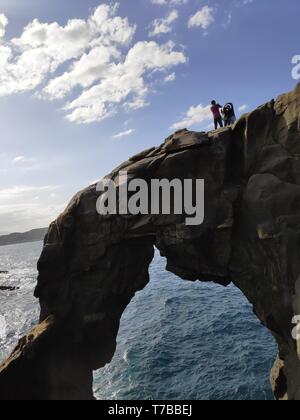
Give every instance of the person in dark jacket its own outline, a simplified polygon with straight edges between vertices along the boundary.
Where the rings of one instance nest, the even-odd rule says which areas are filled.
[[[222,129],[223,126],[223,122],[222,117],[220,111],[222,108],[222,106],[218,104],[217,104],[215,100],[214,99],[211,103],[211,111],[213,115],[215,128],[216,129],[217,129],[219,124]]]
[[[232,103],[228,103],[224,106],[223,111],[225,126],[229,126],[235,123],[236,121],[236,117],[235,113],[234,106]]]

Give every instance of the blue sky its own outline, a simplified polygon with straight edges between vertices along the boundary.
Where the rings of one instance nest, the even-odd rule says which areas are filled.
[[[291,77],[292,57],[300,53],[299,28],[300,0],[121,0],[117,5],[114,1],[85,0],[0,0],[0,111],[1,133],[0,170],[0,233],[25,230],[48,225],[66,205],[77,191],[105,175],[131,155],[161,142],[175,129],[185,127],[196,130],[210,130],[211,117],[207,106],[214,97],[221,103],[233,101],[239,113],[249,110],[294,87],[297,82]]]

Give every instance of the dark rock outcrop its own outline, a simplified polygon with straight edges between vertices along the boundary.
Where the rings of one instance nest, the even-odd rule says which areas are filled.
[[[263,325],[270,330],[278,343],[279,353],[271,377],[275,397],[279,399],[300,399],[300,342],[292,338],[292,318],[300,312],[300,84],[294,92],[284,95],[244,116],[232,127],[208,134],[183,131],[173,134],[161,147],[151,149],[131,158],[109,176],[118,183],[119,170],[126,170],[131,178],[142,178],[149,183],[151,179],[205,179],[205,220],[201,226],[186,226],[185,215],[157,216],[100,216],[96,211],[96,202],[99,196],[94,185],[76,195],[64,213],[51,225],[45,240],[45,246],[38,264],[39,274],[36,294],[41,304],[41,323],[34,331],[21,341],[9,360],[0,367],[0,399],[92,399],[92,371],[110,362],[114,354],[121,315],[137,291],[143,289],[149,281],[148,267],[152,260],[155,245],[168,260],[167,269],[186,280],[212,281],[227,286],[231,281],[245,294]]]
[[[18,287],[8,286],[0,286],[0,291],[15,291],[19,289]]]
[[[0,291],[15,291],[19,289],[18,287],[2,285],[0,285]],[[6,275],[10,273],[7,271],[0,271],[0,275]]]

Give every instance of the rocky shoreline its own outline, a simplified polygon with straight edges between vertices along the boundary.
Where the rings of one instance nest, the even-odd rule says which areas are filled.
[[[0,291],[15,291],[20,289],[18,287],[6,286],[1,286],[0,284]]]
[[[14,291],[19,290],[19,287],[8,286],[4,285],[0,285],[0,291]],[[7,271],[0,271],[0,275],[6,275],[10,273]]]

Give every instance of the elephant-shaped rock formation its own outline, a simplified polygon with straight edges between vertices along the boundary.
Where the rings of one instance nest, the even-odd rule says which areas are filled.
[[[201,225],[192,226],[185,223],[187,214],[172,214],[101,215],[97,212],[96,204],[100,194],[94,184],[77,194],[62,215],[50,226],[38,265],[39,275],[35,295],[40,299],[41,311],[40,324],[26,337],[21,340],[9,359],[0,366],[0,399],[93,399],[92,384],[92,372],[110,362],[114,354],[121,316],[136,292],[142,290],[149,281],[149,267],[156,247],[167,260],[167,269],[183,279],[191,281],[211,281],[226,286],[232,282],[245,294],[262,324],[271,331],[278,344],[279,353],[270,377],[276,399],[300,399],[300,341],[292,337],[292,319],[300,313],[300,84],[294,91],[268,103],[243,117],[233,126],[209,133],[199,133],[182,130],[169,137],[162,146],[148,150],[131,158],[107,177],[121,185],[120,171],[126,172],[130,179],[143,179],[149,184],[153,179],[205,180],[205,218]]]

